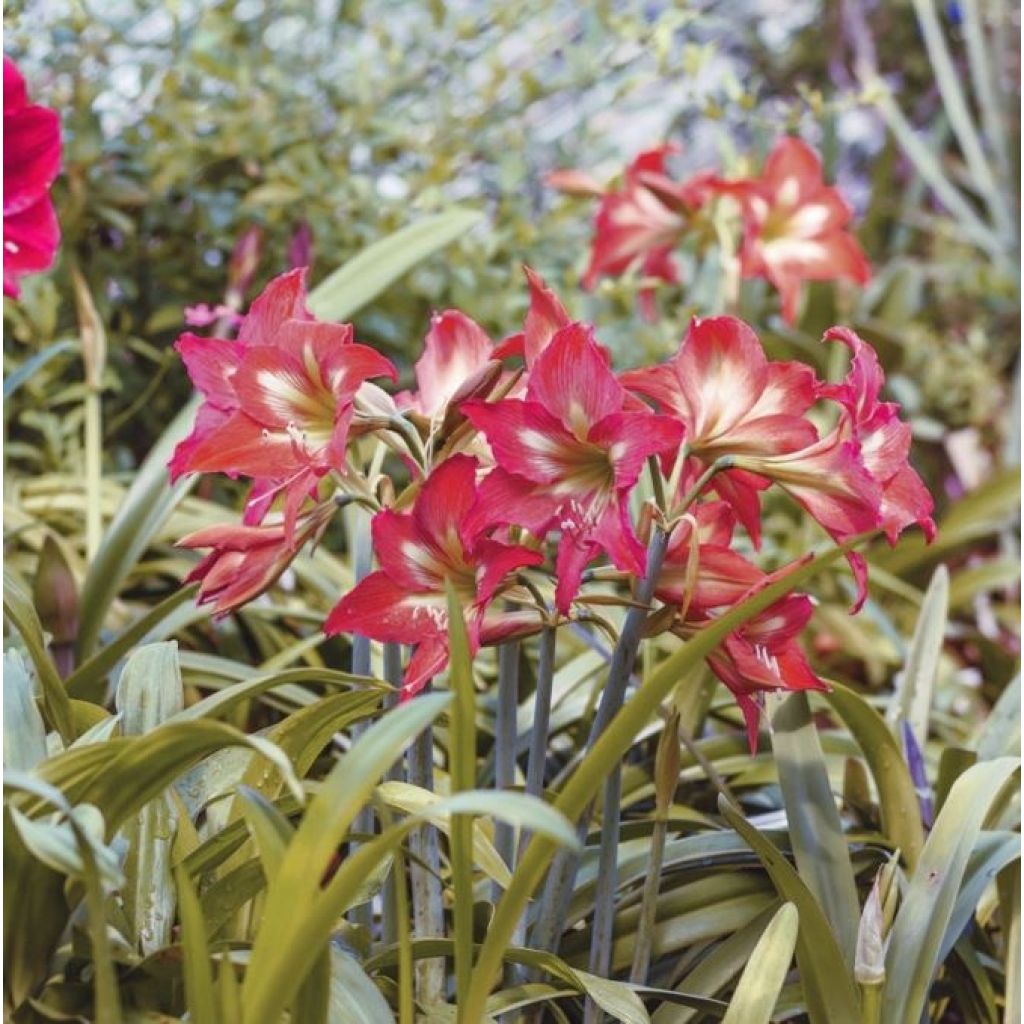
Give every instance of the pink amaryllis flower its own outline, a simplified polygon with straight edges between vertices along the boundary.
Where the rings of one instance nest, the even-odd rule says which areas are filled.
[[[744,716],[751,753],[757,752],[761,694],[776,691],[825,691],[829,688],[813,671],[797,639],[813,613],[813,603],[807,595],[791,594],[772,605],[729,635],[718,649],[708,656],[708,666],[733,694]],[[683,628],[680,635],[692,635],[692,627],[697,623],[689,623],[690,632]],[[755,586],[746,597],[757,592]],[[766,576],[761,587],[771,579]]]
[[[253,526],[226,524],[209,527],[193,532],[177,542],[177,546],[192,549],[212,549],[185,579],[184,583],[201,582],[197,600],[199,604],[214,603],[214,618],[219,618],[253,600],[275,583],[307,542],[317,543],[337,508],[330,502],[323,502],[303,514],[294,529],[288,529],[283,522],[271,525]]]
[[[447,664],[449,654],[446,584],[451,583],[464,610],[471,650],[539,629],[542,623],[536,612],[508,612],[489,608],[496,596],[513,584],[516,570],[543,563],[543,555],[537,550],[501,542],[470,522],[468,514],[478,499],[477,459],[457,454],[440,465],[424,480],[409,514],[387,509],[374,516],[371,533],[381,569],[368,575],[334,607],[325,624],[325,633],[354,632],[375,640],[417,645],[404,676],[403,696],[411,696]]]
[[[430,328],[424,341],[424,350],[413,367],[418,390],[415,394],[402,393],[395,397],[399,407],[408,407],[430,419],[440,416],[457,395],[469,395],[492,378],[499,368],[494,344],[483,328],[461,311],[452,309],[432,315]]]
[[[679,636],[689,636],[735,605],[742,602],[791,568],[769,575],[730,547],[733,522],[728,508],[720,502],[702,502],[674,528],[655,592],[661,601],[678,609],[678,620],[673,629]],[[810,599],[804,594],[792,594],[782,598],[729,635],[707,659],[712,671],[732,692],[744,716],[751,751],[756,753],[761,706],[760,695],[770,691],[825,690],[827,686],[812,670],[797,639],[814,610]]]
[[[805,415],[818,398],[816,377],[810,368],[799,362],[769,361],[755,332],[744,321],[728,316],[693,319],[675,356],[664,364],[625,372],[620,379],[628,389],[654,401],[661,412],[677,418],[685,427],[687,450],[701,462],[710,463],[719,456],[746,454],[770,456],[805,448],[819,439],[815,428]],[[719,474],[712,485],[733,507],[756,544],[760,533],[760,506],[758,492],[768,485],[743,471],[731,470]]]
[[[601,276],[620,276],[635,266],[643,277],[673,283],[679,281],[679,270],[671,251],[687,230],[692,213],[704,204],[712,194],[712,176],[703,173],[683,182],[676,182],[667,175],[665,157],[677,151],[677,146],[667,145],[641,153],[626,169],[621,187],[604,192],[596,217],[590,261],[583,279],[584,288],[591,289]],[[641,308],[648,319],[654,316],[653,289],[645,288],[641,293]],[[578,191],[578,175],[571,190]],[[564,172],[561,179],[555,178],[556,184],[566,180]]]
[[[398,375],[390,361],[373,349],[354,342],[352,326],[316,321],[306,308],[303,270],[276,277],[253,303],[234,341],[183,334],[176,344],[194,384],[205,397],[191,435],[178,445],[169,464],[172,479],[189,472],[220,472],[254,479],[262,511],[269,507],[268,495],[284,494],[286,528],[293,526],[300,506],[326,473],[346,471],[346,447],[354,411],[353,398],[367,378]]]
[[[806,448],[775,456],[740,455],[737,466],[775,482],[796,499],[839,544],[869,530],[883,528],[892,544],[906,527],[919,524],[930,542],[935,533],[932,497],[909,463],[910,427],[900,421],[897,404],[878,401],[884,378],[874,350],[850,329],[833,327],[825,335],[825,340],[839,340],[854,352],[849,374],[841,384],[818,384],[818,396],[840,404],[840,416],[833,430]],[[857,583],[856,612],[867,597],[867,566],[862,556],[851,551],[847,556]]]
[[[743,276],[767,278],[781,295],[783,319],[794,324],[803,281],[846,279],[862,285],[871,278],[870,263],[848,227],[853,213],[837,189],[824,183],[820,159],[813,149],[797,137],[784,137],[772,150],[759,177],[717,184],[718,190],[735,196],[743,211],[744,233],[740,256],[740,269]]]
[[[932,516],[934,502],[924,483],[909,463],[911,427],[899,419],[899,406],[895,403],[879,401],[884,375],[876,351],[853,331],[843,327],[832,327],[825,333],[824,340],[842,342],[852,351],[850,371],[842,384],[821,386],[821,394],[842,404],[849,415],[866,469],[881,488],[880,508],[881,522],[890,543],[894,543],[904,529],[915,524],[921,527],[930,542],[936,531]]]
[[[24,79],[14,62],[4,56],[4,135],[3,152],[4,176],[3,235],[4,261],[3,290],[5,295],[17,298],[20,294],[19,280],[23,276],[45,270],[52,264],[60,239],[60,229],[49,191],[61,169],[61,147],[59,118],[55,112],[42,106],[29,103]]]
[[[567,615],[586,565],[604,550],[618,568],[641,575],[644,570],[643,550],[630,523],[628,499],[646,459],[678,448],[684,430],[673,419],[627,408],[630,397],[610,369],[607,353],[594,341],[591,328],[577,323],[558,330],[531,368],[524,399],[506,399],[496,402],[470,401],[463,406],[463,413],[486,437],[498,466],[484,479],[471,520],[479,526],[515,523],[541,538],[554,527],[561,533],[556,562],[557,575],[556,604],[560,612]]]

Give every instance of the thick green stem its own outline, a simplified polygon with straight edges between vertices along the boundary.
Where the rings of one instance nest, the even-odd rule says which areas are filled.
[[[102,451],[103,447],[101,394],[97,387],[87,386],[84,405],[85,489],[86,506],[85,525],[87,564],[92,564],[102,540]]]
[[[412,832],[409,839],[409,846],[414,861],[410,871],[412,891],[414,933],[417,938],[440,938],[445,934],[442,888],[440,878],[440,856],[438,834],[432,825],[424,825]],[[428,791],[433,791],[433,729],[428,727],[417,738],[408,749],[408,777],[410,783]],[[434,958],[419,961],[416,966],[417,987],[420,1003],[427,1007],[444,1000],[445,964],[443,959]]]
[[[660,882],[667,832],[667,820],[660,815],[655,824],[652,836],[648,868],[643,891],[640,916],[637,928],[633,962],[631,968],[630,981],[635,984],[646,984],[650,962],[660,887]]]
[[[881,1024],[882,1020],[881,1015],[881,999],[883,985],[879,984],[861,984],[861,1019],[864,1024]]]
[[[519,663],[520,644],[515,641],[509,641],[498,648],[498,662],[497,703],[495,721],[495,789],[499,791],[511,789],[515,782],[518,697]],[[515,835],[514,827],[504,821],[495,824],[494,841],[495,848],[509,866],[513,867]],[[495,883],[492,890],[495,902],[500,898],[501,888]]]
[[[368,575],[372,567],[373,550],[369,515],[361,507],[353,507],[351,511],[352,523],[351,549],[354,579],[357,583]],[[351,642],[351,670],[355,675],[369,676],[371,669],[371,643],[369,638],[355,633]],[[348,916],[353,925],[360,926],[372,931],[373,910],[371,901],[352,908]],[[353,831],[368,835],[374,831],[375,819],[372,807],[368,805],[360,810],[353,825]],[[369,722],[359,721],[353,727],[353,741],[369,727]]]

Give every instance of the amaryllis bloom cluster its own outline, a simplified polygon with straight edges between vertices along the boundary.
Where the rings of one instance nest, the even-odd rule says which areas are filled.
[[[253,304],[234,341],[184,333],[175,344],[192,380],[204,397],[192,434],[178,445],[169,467],[173,478],[192,472],[216,472],[252,479],[253,488],[245,522],[258,524],[276,496],[284,496],[284,528],[291,533],[304,500],[315,496],[321,480],[329,474],[346,475],[348,439],[354,423],[356,394],[371,377],[397,377],[392,362],[372,348],[356,343],[351,325],[319,322],[305,308],[304,270],[295,270],[274,280]]]
[[[271,586],[305,544],[319,541],[339,504],[353,499],[373,510],[371,535],[378,567],[344,594],[326,618],[325,630],[411,647],[403,694],[413,694],[448,665],[448,593],[461,604],[473,650],[589,616],[592,602],[630,604],[645,573],[656,570],[654,627],[686,638],[792,569],[785,565],[769,574],[755,563],[765,491],[776,488],[841,544],[876,531],[892,540],[915,522],[932,534],[930,495],[908,461],[910,434],[893,403],[881,401],[883,374],[871,346],[847,328],[833,328],[825,337],[851,349],[851,367],[843,381],[825,382],[803,363],[769,360],[753,328],[731,316],[694,319],[672,358],[662,364],[617,374],[594,326],[574,320],[546,282],[528,270],[529,307],[521,331],[499,342],[460,310],[435,315],[415,367],[415,390],[389,395],[370,378],[394,378],[393,366],[376,351],[355,342],[351,326],[321,323],[306,312],[300,271],[275,279],[254,303],[235,340],[182,336],[177,347],[205,400],[192,435],[176,450],[171,472],[219,472],[253,481],[244,524],[199,531],[181,544],[211,551],[191,574],[220,615],[234,610]],[[708,659],[712,670],[735,695],[755,743],[763,692],[822,688],[798,642],[814,608],[809,596],[791,593],[734,631]],[[655,530],[667,534],[667,554],[659,567],[644,551]],[[866,595],[866,564],[851,550],[860,604]]]
[[[845,279],[863,286],[872,276],[866,256],[849,228],[853,213],[837,188],[825,184],[820,158],[810,146],[796,137],[786,136],[776,144],[757,177],[728,179],[707,171],[677,182],[666,173],[665,158],[677,148],[666,146],[644,152],[626,169],[622,186],[605,190],[580,172],[556,172],[548,182],[567,193],[600,195],[589,264],[582,283],[590,289],[601,275],[618,276],[633,269],[644,277],[675,284],[680,277],[673,251],[690,235],[704,243],[718,232],[697,231],[698,213],[721,197],[729,197],[739,205],[741,217],[738,264],[741,277],[766,279],[780,292],[782,317],[791,324],[797,321],[802,282]],[[644,288],[639,296],[646,315],[653,316],[652,291]]]
[[[53,110],[29,102],[24,78],[12,60],[4,56],[3,229],[4,266],[3,294],[16,298],[20,295],[20,277],[47,269],[52,264],[60,239],[60,229],[49,191],[61,169],[61,147],[59,118]]]
[[[679,279],[679,268],[672,251],[689,228],[692,215],[707,202],[714,179],[711,174],[702,174],[682,182],[675,182],[667,175],[665,160],[679,148],[670,145],[643,152],[626,169],[622,186],[603,194],[596,216],[590,262],[583,279],[584,288],[592,289],[601,276],[619,276],[634,268],[644,278],[676,283]],[[653,289],[643,288],[640,296],[646,316],[654,317]],[[555,176],[548,182],[565,188],[565,179]]]

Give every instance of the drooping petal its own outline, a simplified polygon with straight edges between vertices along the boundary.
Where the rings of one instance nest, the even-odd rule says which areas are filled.
[[[383,642],[414,644],[430,638],[447,635],[447,615],[444,592],[410,593],[408,589],[395,582],[384,571],[376,571],[368,575],[341,599],[328,615],[323,629],[328,636],[344,632],[356,633]]]
[[[447,634],[426,639],[417,645],[406,668],[400,697],[402,701],[408,700],[421,691],[431,678],[443,671],[447,665],[449,658]]]

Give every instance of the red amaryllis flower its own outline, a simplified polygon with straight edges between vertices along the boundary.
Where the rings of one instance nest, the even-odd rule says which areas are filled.
[[[213,548],[186,578],[185,583],[201,581],[198,603],[214,603],[214,615],[219,618],[247,603],[267,590],[280,577],[307,541],[318,541],[336,509],[327,501],[301,516],[294,530],[288,530],[283,522],[275,525],[251,526],[228,524],[205,528],[188,535],[177,542],[177,546],[192,549]]]
[[[19,279],[25,275],[45,270],[52,264],[60,238],[60,229],[49,191],[60,170],[61,162],[60,120],[54,111],[28,102],[24,79],[14,62],[4,56],[4,180],[3,184],[4,294],[16,298],[20,293]]]
[[[712,620],[790,570],[791,566],[769,575],[730,547],[733,522],[728,509],[719,502],[705,502],[696,506],[673,531],[655,594],[664,603],[679,609],[675,633],[688,637]],[[744,715],[751,751],[756,752],[760,711],[759,693],[777,690],[826,690],[826,685],[813,673],[796,639],[814,610],[807,595],[793,594],[781,599],[726,638],[722,645],[708,657],[708,664],[733,694]]]
[[[824,183],[820,159],[811,147],[798,138],[785,137],[775,146],[758,178],[717,184],[718,190],[735,196],[742,206],[745,231],[739,260],[742,276],[767,278],[780,293],[784,320],[795,323],[802,282],[844,278],[863,285],[870,279],[870,266],[864,252],[848,228],[852,213],[838,190]]]
[[[737,317],[694,318],[675,356],[665,364],[627,372],[620,377],[625,387],[654,401],[662,412],[674,416],[685,426],[688,450],[707,463],[722,455],[739,454],[773,455],[802,449],[818,440],[817,430],[804,415],[817,399],[817,381],[811,368],[796,362],[769,362],[755,332]],[[733,507],[756,544],[759,540],[760,514],[758,491],[766,486],[748,473],[733,470],[718,475],[713,486]]]
[[[531,369],[524,400],[508,399],[493,403],[474,401],[464,403],[463,413],[486,436],[498,465],[482,482],[478,503],[470,517],[478,528],[496,524],[517,524],[541,538],[553,527],[562,533],[556,563],[558,578],[555,604],[566,615],[587,564],[603,550],[618,568],[643,575],[643,551],[629,520],[628,497],[647,458],[677,448],[684,433],[679,422],[644,411],[627,411],[628,395],[609,368],[607,353],[594,342],[591,329],[576,323],[558,330]]]
[[[699,175],[685,182],[674,182],[665,171],[665,157],[678,150],[675,146],[667,145],[641,153],[625,171],[622,187],[605,193],[597,213],[590,262],[583,279],[584,288],[593,288],[600,276],[620,276],[635,265],[644,277],[675,283],[679,280],[678,268],[671,251],[687,228],[690,215],[710,198],[712,177],[708,175]],[[654,315],[653,290],[648,288],[641,293],[642,308],[648,319]]]
[[[542,624],[534,612],[488,611],[488,607],[498,593],[508,587],[512,573],[523,567],[541,564],[544,557],[536,550],[500,542],[469,522],[468,514],[478,497],[476,478],[479,463],[473,458],[458,454],[439,465],[423,483],[410,514],[385,510],[376,515],[372,524],[373,540],[381,568],[361,581],[331,612],[324,627],[328,635],[352,631],[376,640],[417,645],[404,677],[403,696],[411,696],[447,664],[449,654],[446,583],[451,582],[466,614],[471,649],[535,630]]]
[[[707,661],[713,672],[732,692],[744,716],[751,753],[757,753],[758,727],[761,708],[758,697],[765,692],[784,691],[828,690],[827,685],[813,672],[797,639],[813,612],[812,602],[806,595],[791,594],[772,605],[726,638],[722,645],[708,657]],[[771,578],[765,577],[761,587]]]
[[[841,415],[836,427],[824,437],[803,449],[775,456],[742,455],[736,459],[739,466],[776,483],[792,497],[839,543],[881,526],[881,487],[866,467],[861,447],[857,440],[849,416]],[[862,556],[850,550],[846,556],[855,577],[857,593],[853,611],[859,610],[867,596],[867,565]]]
[[[176,344],[194,384],[205,395],[191,436],[179,444],[169,464],[173,479],[186,472],[221,472],[255,479],[265,510],[268,492],[285,494],[286,526],[293,525],[301,503],[328,471],[345,472],[347,444],[355,394],[366,379],[379,376],[397,377],[392,363],[374,349],[354,343],[352,326],[317,322],[306,309],[302,270],[276,277],[254,302],[234,341],[183,334]]]
[[[881,487],[880,520],[890,542],[894,544],[901,531],[912,524],[920,525],[929,541],[935,536],[935,525],[931,517],[934,505],[931,495],[908,461],[911,441],[911,426],[900,421],[898,404],[878,401],[884,381],[884,375],[874,349],[849,328],[833,327],[826,332],[824,339],[840,341],[852,351],[850,371],[842,384],[821,386],[821,395],[841,403],[850,415],[866,469]]]

